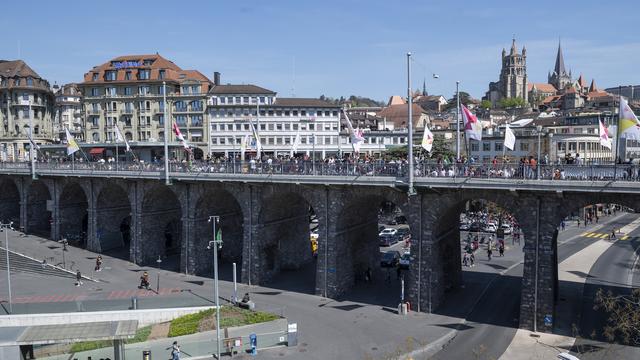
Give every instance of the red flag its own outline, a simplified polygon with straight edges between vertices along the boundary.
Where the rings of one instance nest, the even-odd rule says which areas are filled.
[[[463,120],[465,133],[468,139],[473,139],[478,141],[482,140],[482,126],[475,115],[471,113],[469,109],[461,103],[461,112]]]
[[[176,123],[173,123],[173,130],[176,136],[181,142],[185,150],[190,151],[192,150],[182,134]]]

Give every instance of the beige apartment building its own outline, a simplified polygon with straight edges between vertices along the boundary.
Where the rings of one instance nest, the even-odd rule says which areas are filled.
[[[33,139],[38,145],[52,142],[54,136],[52,115],[54,106],[54,98],[48,81],[42,78],[23,61],[19,60],[10,61],[0,60],[0,161],[23,161],[29,158],[29,147],[28,132],[29,126],[33,126]]]
[[[164,141],[164,122],[167,117],[177,124],[185,138],[196,148],[194,153],[196,158],[200,158],[207,147],[208,132],[205,119],[206,109],[206,95],[213,85],[209,79],[197,70],[184,70],[156,53],[151,55],[129,55],[117,57],[92,69],[84,75],[84,81],[79,86],[83,95],[83,99],[86,123],[85,130],[85,139],[87,143],[106,144],[114,143],[116,138],[114,125],[117,124],[133,147],[147,147]],[[163,95],[163,83],[166,83],[167,110],[164,108]],[[176,141],[172,131],[168,140]]]

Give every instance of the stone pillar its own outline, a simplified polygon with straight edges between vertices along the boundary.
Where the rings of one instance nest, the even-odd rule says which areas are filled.
[[[27,232],[28,222],[28,213],[27,209],[28,199],[28,188],[24,182],[24,178],[21,178],[20,195],[20,222],[19,226],[21,230],[25,233]]]
[[[534,330],[534,321],[536,321],[537,331],[550,332],[553,328],[553,324],[545,326],[545,315],[555,319],[555,300],[557,296],[557,232],[556,225],[560,216],[555,203],[543,198],[541,199],[532,198],[522,204],[522,208],[529,209],[531,215],[524,217],[519,217],[523,231],[525,240],[524,251],[525,255],[522,284],[520,320],[520,328]]]
[[[131,228],[130,234],[131,238],[130,253],[130,261],[140,265],[143,262],[141,241],[142,237],[142,215],[143,185],[141,181],[135,181],[130,188],[129,192],[133,192],[133,198],[134,200],[131,205]]]
[[[203,269],[205,266],[198,261],[198,256],[199,252],[205,251],[205,250],[197,246],[195,227],[195,220],[192,208],[188,208],[189,213],[181,217],[182,225],[182,235],[181,252],[180,271],[186,274],[202,274]]]
[[[259,253],[256,249],[260,233],[258,223],[258,193],[259,189],[254,185],[248,185],[248,210],[244,214],[243,225],[244,229],[243,234],[243,242],[242,265],[241,274],[240,278],[243,283],[251,285],[260,284],[260,270]]]
[[[88,220],[87,225],[87,250],[98,253],[102,251],[97,231],[97,220],[98,212],[96,208],[95,204],[90,203],[87,209]]]

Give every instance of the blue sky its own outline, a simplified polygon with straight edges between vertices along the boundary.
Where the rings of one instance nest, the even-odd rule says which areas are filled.
[[[357,95],[383,100],[394,94],[406,94],[406,51],[414,53],[412,85],[420,88],[426,76],[428,92],[451,97],[458,79],[462,89],[480,98],[486,90],[489,82],[498,80],[500,65],[500,54],[503,47],[509,49],[514,33],[519,48],[526,44],[528,55],[528,74],[531,82],[546,82],[547,71],[553,68],[558,39],[562,38],[566,64],[576,77],[582,72],[589,82],[594,77],[600,88],[640,83],[640,40],[637,36],[637,16],[640,6],[637,0],[599,2],[583,0],[540,0],[533,2],[492,0],[428,1],[328,0],[322,1],[280,0],[204,1],[31,1],[27,12],[23,3],[16,1],[5,2],[0,13],[3,34],[0,38],[0,59],[16,59],[18,55],[52,83],[78,82],[89,69],[122,54],[160,53],[184,69],[197,69],[212,79],[214,71],[221,71],[223,83],[252,83],[277,91],[279,96],[316,97],[322,94],[333,97]],[[431,78],[432,72],[441,75],[437,81]]]

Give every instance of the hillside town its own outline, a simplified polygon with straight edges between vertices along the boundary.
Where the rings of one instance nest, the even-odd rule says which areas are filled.
[[[312,157],[316,159],[351,156],[354,151],[349,129],[340,111],[344,108],[354,127],[361,132],[363,139],[356,152],[373,158],[395,153],[408,145],[408,97],[391,94],[385,106],[352,106],[349,102],[331,101],[323,96],[316,98],[281,97],[266,84],[231,84],[223,81],[223,74],[216,72],[210,77],[197,70],[186,70],[157,53],[144,55],[121,55],[89,68],[81,77],[79,82],[60,85],[42,77],[23,60],[0,60],[0,120],[4,125],[0,130],[0,159],[4,162],[28,161],[31,141],[37,150],[36,161],[67,160],[68,133],[83,151],[75,155],[81,161],[157,161],[163,157],[163,144],[167,127],[171,158],[194,160],[264,157]],[[478,118],[482,126],[482,140],[463,141],[459,153],[461,158],[480,163],[490,163],[496,157],[505,162],[533,156],[552,164],[571,163],[578,158],[585,164],[614,162],[615,152],[600,144],[598,124],[603,123],[609,134],[615,134],[620,95],[636,110],[640,105],[640,85],[600,88],[595,78],[570,70],[565,62],[562,44],[558,44],[557,55],[545,82],[534,82],[529,79],[541,79],[543,74],[527,74],[527,50],[513,39],[509,50],[502,49],[502,62],[498,81],[490,83],[482,100],[460,91],[459,101]],[[431,94],[425,83],[414,92],[411,99],[414,151],[418,151],[426,128],[432,133],[438,145],[438,150],[423,155],[428,158],[443,156],[455,162],[457,122],[464,126],[456,104],[459,95]],[[637,140],[623,139],[619,148],[618,162],[631,162],[640,156],[640,145]],[[505,149],[504,143],[507,124],[516,137],[514,149]],[[165,128],[165,115],[171,120]],[[610,136],[616,147],[617,136]]]

